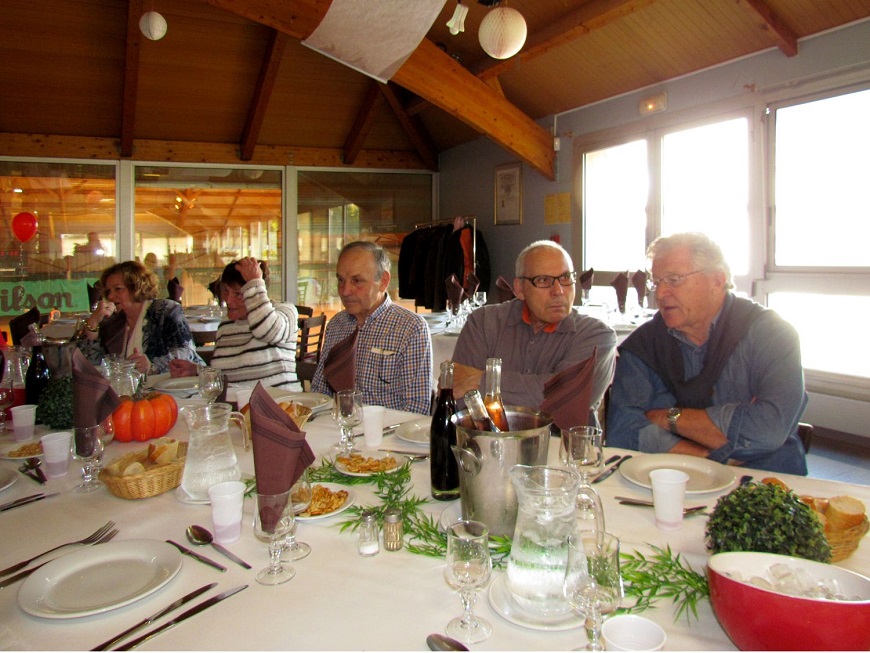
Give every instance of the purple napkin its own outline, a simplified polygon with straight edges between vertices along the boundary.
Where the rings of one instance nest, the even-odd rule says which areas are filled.
[[[184,289],[177,277],[173,277],[173,278],[169,280],[167,284],[169,297],[172,300],[180,303],[181,301]]]
[[[503,276],[499,276],[496,281],[496,285],[498,298],[498,303],[510,300],[515,297],[514,291],[512,285]]]
[[[590,268],[588,271],[582,272],[579,276],[579,281],[581,290],[591,290],[593,284],[594,276],[594,268]]]
[[[357,327],[353,333],[332,347],[324,364],[323,374],[327,382],[335,392],[346,390],[351,390],[355,388],[355,372],[356,342],[359,330]]]
[[[469,300],[473,299],[474,295],[477,291],[479,287],[480,282],[477,276],[473,272],[469,272],[466,276],[464,287],[464,291],[465,295]]]
[[[457,279],[455,274],[451,274],[445,282],[449,307],[452,309],[453,313],[457,312],[462,301],[465,291],[463,287]]]
[[[596,356],[597,352],[597,347],[591,357],[557,373],[546,382],[544,388],[544,399],[541,404],[540,409],[553,415],[555,425],[562,430],[576,426],[584,426],[589,424],[589,418]]]
[[[629,278],[628,271],[617,274],[616,277],[612,280],[611,285],[615,288],[619,310],[621,313],[625,313],[627,293],[629,282]]]
[[[91,364],[80,350],[74,349],[72,359],[73,393],[73,420],[75,428],[86,428],[96,426],[100,424],[111,415],[121,402],[117,394],[105,377]]]
[[[643,307],[646,293],[648,275],[646,271],[638,270],[631,276],[631,282],[637,293],[638,301],[640,307]]]

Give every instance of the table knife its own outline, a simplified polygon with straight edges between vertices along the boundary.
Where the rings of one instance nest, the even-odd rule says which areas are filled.
[[[249,585],[241,585],[210,598],[189,609],[175,618],[167,622],[147,633],[117,648],[116,650],[123,651],[130,650],[166,630],[231,596],[247,588]]]
[[[608,478],[618,469],[621,464],[632,457],[632,455],[626,455],[606,470],[594,478],[590,483],[594,484],[598,483]]]
[[[227,568],[214,561],[171,540],[166,540],[166,542],[174,546],[183,554],[191,557],[222,572],[226,572]]]
[[[34,502],[53,497],[58,495],[60,493],[52,493],[48,494],[40,494],[27,496],[0,506],[0,512],[26,505]]]
[[[246,569],[252,569],[251,565],[247,563],[243,560],[217,542],[211,542],[211,546],[216,550],[235,563],[241,566]]]
[[[91,649],[93,651],[102,651],[106,650],[124,638],[147,626],[197,597],[207,591],[217,586],[216,582],[205,585],[175,601],[155,614],[141,621],[108,640]]]

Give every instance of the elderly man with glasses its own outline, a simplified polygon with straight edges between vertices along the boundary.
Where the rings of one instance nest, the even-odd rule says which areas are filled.
[[[684,233],[656,239],[647,252],[652,261],[651,284],[659,310],[654,319],[635,330],[620,347],[607,420],[607,444],[652,453],[670,453],[702,456],[721,463],[742,464],[770,471],[806,475],[807,471],[804,449],[797,434],[798,423],[807,401],[797,331],[774,312],[753,302],[733,295],[730,271],[719,247],[704,234]]]
[[[517,257],[513,285],[516,298],[510,301],[486,306],[472,313],[461,332],[454,353],[454,395],[459,397],[472,388],[483,390],[483,372],[487,358],[502,358],[502,397],[505,403],[529,407],[539,407],[544,398],[544,384],[557,373],[589,359],[597,349],[591,399],[590,424],[597,424],[597,409],[612,378],[616,343],[616,333],[601,320],[578,313],[573,306],[577,276],[569,253],[555,242],[545,240],[534,242],[523,249]]]

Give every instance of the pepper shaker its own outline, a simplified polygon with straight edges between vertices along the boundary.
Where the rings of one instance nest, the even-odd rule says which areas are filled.
[[[394,508],[390,508],[384,512],[384,546],[387,551],[396,551],[402,548],[403,544],[403,520],[401,510]]]
[[[368,509],[362,512],[359,528],[359,553],[361,556],[368,557],[378,554],[380,549],[378,527],[376,516],[373,510]]]

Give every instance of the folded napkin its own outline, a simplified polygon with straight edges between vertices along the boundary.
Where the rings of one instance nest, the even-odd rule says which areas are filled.
[[[355,388],[355,374],[356,342],[359,330],[357,327],[353,333],[338,343],[330,350],[323,367],[323,374],[327,382],[335,392],[346,390],[351,390]]]
[[[581,290],[591,290],[593,284],[594,276],[594,268],[590,268],[589,270],[583,272],[579,275],[579,279]]]
[[[299,429],[291,417],[272,398],[262,383],[258,383],[251,395],[249,410],[251,426],[257,494],[278,495],[288,491],[315,459],[315,455],[306,440],[306,434]],[[260,518],[264,531],[272,533],[287,502],[279,502],[274,505],[258,503]]]
[[[116,392],[111,386],[109,381],[91,364],[80,350],[74,349],[72,357],[73,395],[73,420],[75,428],[86,428],[96,426],[100,424],[111,415],[121,402]]]
[[[38,324],[40,317],[40,310],[35,306],[23,314],[9,320],[9,327],[12,338],[13,345],[34,344],[22,342],[31,332],[29,328],[31,324]]]
[[[221,282],[220,277],[207,285],[208,289],[215,298],[220,302],[222,298],[221,297]]]
[[[457,279],[455,274],[451,274],[445,281],[448,305],[455,314],[457,312],[462,301],[465,291],[463,287]]]
[[[103,299],[103,294],[99,281],[92,286],[91,284],[87,283],[87,290],[88,294],[89,306],[92,307],[96,304]]]
[[[473,272],[469,272],[466,276],[464,287],[465,296],[470,300],[472,300],[479,287],[480,283],[479,279]]]
[[[541,410],[551,414],[557,427],[561,429],[589,425],[589,420],[597,347],[590,358],[563,370],[553,376],[544,385],[544,398],[540,406]]]
[[[497,295],[499,303],[513,299],[515,296],[512,285],[503,276],[499,276],[496,281]]]
[[[184,286],[181,285],[177,277],[174,277],[167,282],[169,298],[175,301],[180,303],[184,289]]]
[[[637,293],[639,307],[643,307],[646,293],[648,276],[646,271],[638,270],[631,276],[631,282]]]
[[[615,288],[616,292],[618,307],[621,313],[625,313],[627,293],[629,282],[629,278],[628,271],[617,274],[616,277],[612,280],[611,285]]]

